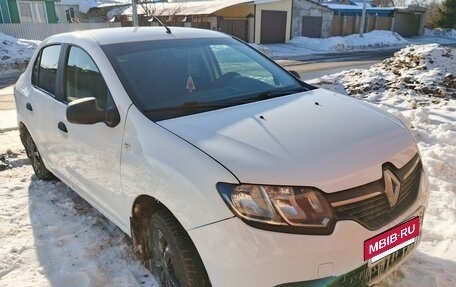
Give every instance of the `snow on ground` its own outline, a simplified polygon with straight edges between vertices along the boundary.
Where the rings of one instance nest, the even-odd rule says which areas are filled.
[[[63,184],[58,181],[44,181],[36,179],[19,139],[18,130],[0,134],[0,283],[1,287],[34,286],[142,286],[159,286],[154,278],[134,256],[130,239],[119,229]]]
[[[419,45],[420,44],[437,43],[443,45],[455,45],[456,43],[456,30],[452,29],[445,29],[437,28],[435,29],[426,29],[424,35],[419,37],[413,37],[407,38],[408,42],[411,44]]]
[[[16,72],[25,68],[29,61],[39,41],[21,39],[17,39],[13,37],[0,33],[0,73],[5,74],[5,73]]]
[[[339,36],[324,38],[318,38],[296,37],[286,44],[270,44],[262,45],[271,50],[274,57],[283,58],[291,58],[303,55],[315,54],[338,53],[342,53],[375,49],[384,48],[400,48],[405,46],[409,43],[398,34],[390,31],[383,31],[377,30],[364,34],[362,39],[359,34],[355,34],[343,37]]]
[[[417,139],[424,166],[430,178],[430,202],[425,216],[422,242],[417,251],[400,269],[396,275],[392,275],[383,282],[383,286],[436,286],[445,287],[456,286],[456,91],[456,51],[435,44],[422,46],[410,46],[396,53],[394,57],[383,61],[367,70],[351,70],[309,81],[312,84],[336,91],[343,91],[347,94],[378,106],[391,112],[398,113],[410,121],[413,133]]]
[[[424,35],[424,36],[441,37],[453,38],[456,39],[456,30],[454,29],[447,29],[438,28],[434,29],[426,29]]]

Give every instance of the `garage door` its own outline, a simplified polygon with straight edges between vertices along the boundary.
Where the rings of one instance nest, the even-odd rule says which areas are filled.
[[[320,16],[303,16],[302,19],[302,36],[314,38],[321,38],[322,24],[322,17]]]
[[[399,13],[395,13],[394,32],[396,32],[402,36],[402,37],[406,37],[415,36],[419,35],[419,28],[421,17],[420,15],[416,14]]]
[[[261,10],[261,34],[260,43],[285,43],[286,33],[286,27],[287,11],[279,11]]]

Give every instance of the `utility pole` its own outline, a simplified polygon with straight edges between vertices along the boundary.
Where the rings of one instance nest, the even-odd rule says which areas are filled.
[[[134,27],[138,27],[139,25],[137,9],[137,5],[136,1],[138,0],[132,0],[132,7],[133,21],[133,25]]]
[[[366,12],[367,0],[364,0],[363,2],[363,6],[361,18],[360,31],[360,37],[363,38],[364,28],[365,24]]]

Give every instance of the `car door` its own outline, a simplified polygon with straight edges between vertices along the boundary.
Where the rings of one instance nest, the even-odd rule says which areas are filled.
[[[101,72],[92,57],[83,48],[69,44],[65,49],[65,58],[62,68],[61,102],[56,105],[56,123],[61,127],[60,132],[62,167],[70,176],[75,189],[93,205],[100,209],[117,224],[124,225],[118,215],[122,207],[122,195],[120,177],[120,159],[123,129],[123,121],[115,127],[109,127],[104,123],[98,123],[89,125],[83,124],[74,124],[67,121],[66,114],[67,105],[74,100],[94,96],[100,109],[114,108],[115,104]],[[122,114],[120,118],[124,119],[126,115]]]
[[[23,94],[26,95],[25,100],[21,105],[25,106],[26,125],[36,144],[48,169],[58,176],[61,175],[56,167],[59,159],[57,151],[59,147],[58,127],[54,122],[54,117],[53,112],[58,102],[56,95],[57,80],[59,71],[58,68],[60,62],[61,44],[51,44],[42,48],[39,52],[35,60],[32,71],[31,80],[31,89]]]

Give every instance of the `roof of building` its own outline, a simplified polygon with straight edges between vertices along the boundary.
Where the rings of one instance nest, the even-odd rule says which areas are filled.
[[[358,14],[362,13],[363,7],[363,6],[354,5],[340,4],[328,4],[322,3],[322,5],[327,7],[332,10],[339,13],[348,14]],[[370,14],[383,15],[389,15],[393,13],[394,13],[395,9],[394,7],[366,7],[366,13]]]
[[[280,2],[282,0],[215,0],[211,1],[201,1],[179,2],[162,2],[137,5],[138,14],[146,14],[146,12],[143,5],[146,5],[147,10],[152,11],[158,16],[167,16],[176,15],[180,16],[195,15],[210,15],[222,9],[241,4],[263,4],[276,2]],[[131,5],[115,8],[107,14],[109,19],[117,15],[132,15],[132,9]]]

